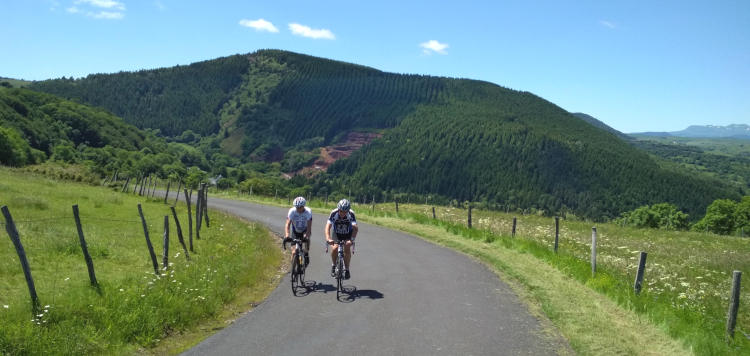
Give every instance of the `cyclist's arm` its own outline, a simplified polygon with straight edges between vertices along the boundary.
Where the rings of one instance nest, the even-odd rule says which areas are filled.
[[[312,228],[312,219],[308,221],[307,225],[306,234],[308,241],[310,240]]]
[[[352,231],[351,240],[354,241],[358,233],[358,226],[356,224],[352,224]]]
[[[285,238],[288,238],[290,235],[290,228],[292,221],[288,219],[286,220],[285,231]]]
[[[331,225],[330,221],[326,223],[325,229],[325,233],[326,241],[330,242],[331,241],[330,230],[332,223]]]

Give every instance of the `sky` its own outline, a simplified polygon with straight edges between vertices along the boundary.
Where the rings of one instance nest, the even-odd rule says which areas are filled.
[[[750,0],[571,1],[552,0],[374,1],[297,1],[67,0],[3,0],[0,9],[0,77],[34,80],[169,67],[264,49],[279,49],[368,66],[387,72],[482,80],[516,90],[531,92],[568,111],[586,113],[623,132],[676,131],[695,125],[750,124]]]

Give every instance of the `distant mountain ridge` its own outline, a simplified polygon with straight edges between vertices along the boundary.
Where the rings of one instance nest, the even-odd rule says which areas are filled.
[[[734,124],[726,126],[721,126],[707,125],[703,126],[699,125],[693,125],[684,130],[669,132],[652,132],[632,133],[634,134],[650,136],[669,136],[702,138],[729,138],[750,139],[750,126],[743,124]]]

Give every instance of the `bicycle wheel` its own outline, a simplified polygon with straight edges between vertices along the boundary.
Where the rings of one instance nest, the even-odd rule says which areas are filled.
[[[298,259],[297,257],[298,265],[298,271],[297,275],[298,279],[298,286],[305,288],[306,288],[305,283],[304,281],[306,268],[304,260],[304,253],[298,253]]]
[[[294,295],[296,295],[296,289],[298,285],[298,280],[299,260],[297,255],[297,251],[292,258],[291,269],[290,277],[292,290]]]
[[[344,263],[343,258],[339,257],[337,261],[337,271],[336,275],[337,283],[337,299],[339,299],[341,294],[343,291],[343,287],[344,267]]]

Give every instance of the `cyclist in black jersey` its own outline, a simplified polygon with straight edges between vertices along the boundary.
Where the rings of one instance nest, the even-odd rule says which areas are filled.
[[[346,198],[338,202],[337,209],[332,210],[325,228],[325,235],[327,243],[334,245],[331,251],[332,264],[331,273],[334,277],[338,246],[331,237],[331,232],[332,228],[338,241],[345,241],[344,250],[344,261],[345,265],[344,278],[349,280],[350,276],[349,268],[351,257],[351,250],[352,244],[356,237],[358,232],[357,224],[354,212],[352,211],[350,202]]]

